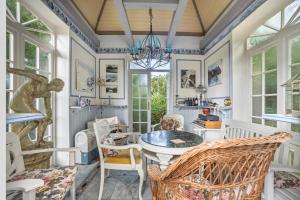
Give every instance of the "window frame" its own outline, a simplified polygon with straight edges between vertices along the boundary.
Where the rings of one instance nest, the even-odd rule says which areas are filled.
[[[52,79],[56,77],[56,68],[54,55],[55,51],[55,42],[49,43],[44,41],[35,35],[26,30],[26,28],[22,24],[11,21],[9,17],[7,17],[7,22],[6,26],[7,32],[13,33],[14,37],[14,62],[13,66],[19,68],[24,69],[26,65],[25,64],[25,41],[26,41],[38,47],[36,49],[40,49],[50,54],[50,61],[49,59],[50,65],[49,65],[51,72],[51,77]],[[49,126],[49,134],[45,133],[46,138],[51,138],[51,141],[55,142],[55,132],[56,128],[55,120],[53,120],[53,124]],[[13,92],[23,83],[23,79],[19,76],[15,76],[13,79],[13,83],[12,88],[13,88]],[[55,92],[52,95],[51,108],[52,106],[52,116],[55,116],[56,111]],[[37,68],[39,64],[39,51],[37,51],[37,59],[36,63],[38,63]],[[55,41],[56,37],[55,33],[53,33],[52,40]],[[27,6],[22,4],[28,11],[32,12],[31,9],[28,9]],[[36,17],[41,21],[42,21],[38,16]],[[45,22],[42,23],[46,24]],[[38,71],[40,70],[35,70]]]
[[[257,119],[262,121],[261,122],[260,124],[264,125],[268,125],[266,123],[267,120],[263,119],[263,117],[255,116],[253,114],[253,97],[261,97],[261,103],[262,109],[261,111],[262,115],[265,114],[265,98],[268,97],[272,97],[276,96],[276,109],[278,112],[278,105],[277,107],[278,101],[278,77],[279,57],[279,42],[280,41],[276,40],[264,46],[251,51],[249,51],[250,69],[250,75],[251,85],[250,89],[251,101],[251,120],[253,123],[253,119]],[[265,55],[268,50],[275,47],[277,52],[276,56],[277,60],[277,64],[276,69],[266,70],[265,61]],[[266,74],[274,72],[276,71],[277,82],[276,93],[268,94],[266,94],[266,88],[265,82]],[[253,57],[259,54],[262,56],[262,68],[261,73],[253,74]],[[259,75],[261,75],[261,90],[261,94],[255,95],[253,93],[253,77]]]

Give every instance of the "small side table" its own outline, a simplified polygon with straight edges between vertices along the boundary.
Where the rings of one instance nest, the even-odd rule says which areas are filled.
[[[207,128],[203,127],[198,124],[194,123],[192,123],[194,133],[195,133],[203,137],[204,141],[210,141],[223,140],[225,135],[225,128],[223,126],[219,129],[215,129]]]

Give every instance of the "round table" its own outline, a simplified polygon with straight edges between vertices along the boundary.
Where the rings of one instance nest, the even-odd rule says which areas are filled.
[[[144,155],[149,159],[159,162],[161,170],[163,170],[177,157],[187,151],[203,142],[203,138],[196,134],[184,131],[168,131],[162,130],[160,131],[155,131],[148,133],[144,134],[139,138],[139,142],[142,146]]]

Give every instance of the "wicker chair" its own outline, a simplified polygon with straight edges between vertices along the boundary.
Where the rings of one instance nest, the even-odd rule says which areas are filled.
[[[197,147],[185,153],[169,166],[165,171],[161,172],[157,165],[150,165],[148,168],[151,189],[153,194],[153,199],[158,200],[166,199],[179,200],[189,199],[206,200],[248,199],[255,200],[261,199],[261,195],[264,187],[264,180],[275,152],[279,145],[290,138],[289,133],[276,133],[272,135],[258,138],[230,139],[223,141],[217,141],[204,144]]]

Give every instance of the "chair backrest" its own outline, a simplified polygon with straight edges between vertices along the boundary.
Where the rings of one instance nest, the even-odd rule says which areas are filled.
[[[21,154],[22,153],[20,141],[19,137],[15,133],[9,132],[6,135],[6,179],[8,179],[15,175],[24,171],[25,169],[23,157]]]
[[[187,196],[182,193],[189,193],[191,199],[196,199],[192,195],[199,192],[206,196],[211,200],[215,196],[219,197],[226,195],[231,199],[259,199],[263,189],[264,179],[268,171],[271,160],[278,146],[282,143],[290,139],[290,134],[282,132],[274,134],[270,136],[265,136],[257,138],[251,138],[231,139],[206,143],[198,146],[182,155],[163,172],[161,178],[162,179],[160,187],[172,188],[176,196]],[[159,196],[165,194],[157,194]],[[180,190],[180,185],[182,186]]]
[[[184,126],[184,117],[182,115],[178,114],[167,114],[163,116],[163,119],[172,119],[176,120],[180,122],[180,128],[179,126],[178,130],[183,130]]]
[[[100,162],[103,162],[103,158],[104,159],[102,150],[101,145],[103,141],[103,139],[109,135],[112,129],[111,125],[109,125],[105,123],[101,122],[96,122],[93,124],[94,128],[94,130],[96,137],[98,149],[100,158]]]
[[[225,138],[228,139],[244,138],[255,137],[267,136],[273,134],[271,133],[283,131],[278,128],[252,123],[245,122],[237,120],[225,120],[224,122],[226,129]],[[292,136],[292,140],[286,142],[277,149],[273,162],[280,165],[289,166],[300,169],[300,133],[290,132]]]

